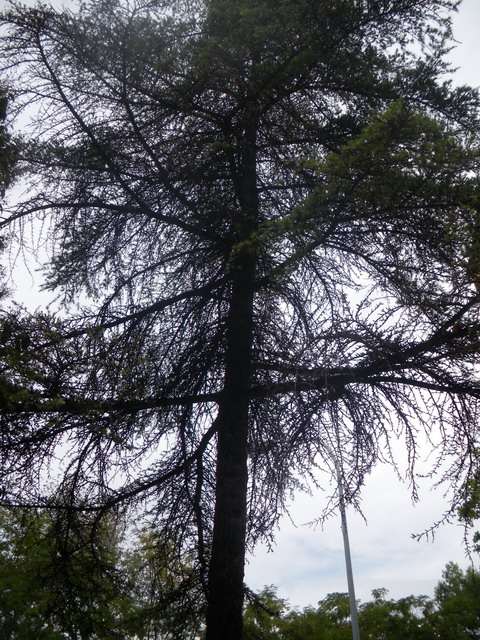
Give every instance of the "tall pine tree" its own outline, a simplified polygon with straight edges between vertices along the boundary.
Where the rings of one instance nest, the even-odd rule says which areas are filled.
[[[423,428],[437,447],[437,461],[446,481],[459,486],[473,454],[480,389],[475,374],[479,340],[476,252],[478,197],[477,93],[467,88],[454,89],[444,79],[451,0],[139,0],[82,2],[77,13],[15,6],[3,14],[5,53],[18,110],[23,103],[32,121],[21,161],[29,188],[3,224],[41,234],[50,253],[45,268],[45,286],[60,293],[65,305],[58,317],[3,318],[1,439],[3,504],[31,504],[67,513],[125,508],[152,519],[184,549],[194,548],[207,602],[206,640],[241,638],[245,550],[272,533],[290,491],[315,480],[315,468],[331,447],[342,460],[348,496],[352,498],[376,460],[391,457],[390,443],[402,437],[408,450],[411,476],[417,455],[417,433]],[[58,474],[60,502],[48,502],[47,471]]]

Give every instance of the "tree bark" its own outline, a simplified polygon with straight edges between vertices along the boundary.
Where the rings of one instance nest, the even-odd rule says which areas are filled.
[[[238,215],[235,237],[241,249],[234,257],[231,300],[227,323],[227,342],[223,398],[219,404],[215,510],[212,545],[208,584],[208,601],[206,621],[206,640],[241,640],[244,590],[244,573],[247,509],[247,451],[254,314],[253,309],[255,286],[256,253],[253,238],[258,222],[258,205],[256,185],[255,135],[252,127],[248,148],[243,157],[243,165],[239,182],[241,210]]]
[[[206,640],[240,640],[242,632],[242,620],[244,568],[246,527],[248,413],[249,399],[247,386],[250,378],[251,359],[252,295],[239,282],[233,296],[229,322],[230,344],[223,399],[219,410],[217,455],[216,500],[211,558],[209,572]]]

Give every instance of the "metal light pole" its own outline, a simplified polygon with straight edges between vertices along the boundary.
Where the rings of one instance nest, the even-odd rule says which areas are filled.
[[[339,497],[339,504],[341,516],[341,526],[343,537],[345,558],[347,577],[348,588],[353,640],[360,640],[360,636],[357,607],[356,603],[351,558],[346,515],[346,510],[342,478],[340,467],[337,458],[332,450],[328,447],[326,447],[329,454],[334,464],[337,478]]]

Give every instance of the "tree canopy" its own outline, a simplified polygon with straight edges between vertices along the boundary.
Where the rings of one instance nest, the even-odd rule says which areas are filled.
[[[4,227],[41,236],[46,288],[56,291],[64,305],[59,314],[4,314],[1,336],[1,503],[96,514],[123,509],[151,520],[182,551],[192,557],[207,600],[207,640],[241,638],[245,551],[261,539],[270,539],[291,491],[316,486],[316,468],[325,468],[331,448],[341,461],[348,500],[355,500],[365,476],[379,459],[392,461],[392,444],[400,438],[408,450],[408,474],[413,483],[421,430],[436,450],[432,471],[453,489],[452,511],[457,508],[478,439],[478,224],[478,95],[467,87],[454,88],[444,77],[450,34],[448,12],[456,4],[449,0],[229,0],[178,2],[164,0],[82,2],[76,12],[12,4],[3,14],[5,68],[18,110],[30,118],[19,162],[27,188],[3,219]]]

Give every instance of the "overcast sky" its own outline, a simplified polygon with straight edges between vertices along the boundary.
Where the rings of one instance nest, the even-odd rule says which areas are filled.
[[[427,481],[422,485],[419,503],[413,506],[408,486],[400,483],[389,467],[378,467],[368,479],[363,492],[363,511],[367,521],[350,509],[348,516],[354,575],[357,597],[363,601],[368,600],[372,589],[385,586],[392,597],[397,598],[411,594],[424,594],[431,595],[446,563],[452,559],[465,568],[468,564],[462,542],[463,529],[456,523],[439,528],[434,539],[415,541],[411,535],[423,531],[440,519],[447,505],[441,491],[430,491]],[[297,526],[284,518],[278,531],[276,549],[272,553],[261,547],[257,549],[246,570],[246,582],[253,590],[272,583],[278,587],[278,595],[289,600],[295,606],[314,605],[328,593],[347,590],[342,538],[339,517],[331,518],[323,528],[312,529],[301,525],[320,512],[327,494],[319,494],[312,497],[299,496],[292,507],[292,515]],[[480,0],[464,0],[458,12],[454,17],[454,34],[459,43],[450,58],[458,69],[454,80],[459,83],[480,86],[479,53]],[[6,3],[0,0],[0,7]],[[63,4],[57,0],[54,4]]]
[[[432,595],[446,562],[453,560],[466,569],[469,563],[463,544],[463,528],[456,523],[440,527],[432,539],[417,541],[411,535],[420,533],[442,518],[446,505],[442,489],[431,491],[429,482],[423,482],[418,503],[413,506],[408,486],[400,483],[388,466],[377,467],[368,479],[363,491],[363,510],[367,523],[351,509],[347,513],[356,595],[363,601],[370,599],[372,588],[387,587],[391,598],[423,594]],[[291,605],[298,606],[314,605],[328,593],[347,590],[342,534],[340,527],[340,517],[330,519],[324,528],[313,529],[303,526],[294,526],[287,518],[282,521],[275,550],[269,553],[265,548],[258,548],[246,569],[246,583],[253,589],[260,589],[264,585],[277,585],[279,597],[289,599]],[[458,69],[454,79],[455,83],[480,86],[480,51],[479,38],[480,16],[480,0],[464,0],[453,20],[454,35],[458,43],[450,58]],[[301,496],[294,503],[292,512],[296,525],[309,521],[319,512],[326,495],[320,493],[312,498]]]

